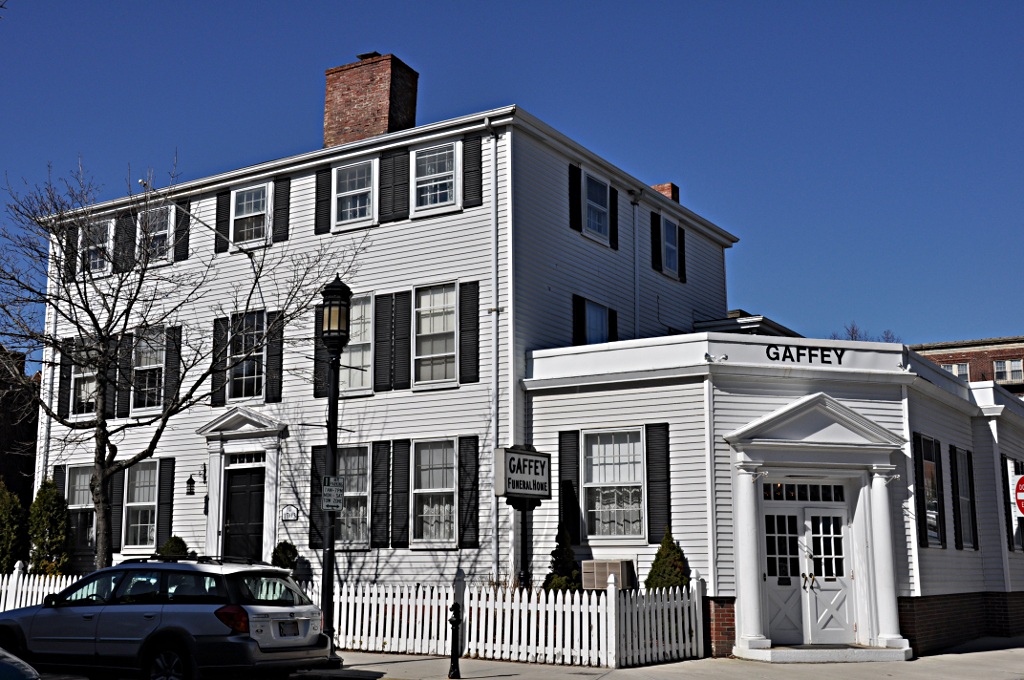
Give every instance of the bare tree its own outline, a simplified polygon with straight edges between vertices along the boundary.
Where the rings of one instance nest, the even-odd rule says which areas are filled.
[[[873,335],[863,328],[854,320],[849,323],[844,325],[844,331],[841,333],[833,331],[829,339],[893,343],[901,343],[902,339],[891,330],[886,328],[878,337]]]
[[[289,341],[313,343],[309,320],[324,283],[338,275],[349,278],[365,243],[293,245],[292,240],[247,250],[231,244],[236,256],[218,258],[211,248],[189,248],[204,230],[217,231],[195,213],[189,195],[174,188],[152,190],[150,181],[139,181],[143,191],[97,206],[98,188],[81,166],[67,178],[54,178],[52,171],[45,183],[16,190],[8,184],[7,218],[0,228],[0,344],[40,360],[45,383],[31,406],[53,425],[48,445],[59,447],[69,456],[87,449],[91,455],[92,474],[89,486],[95,512],[96,568],[112,562],[111,477],[152,456],[172,419],[224,392],[223,376],[263,353],[274,342],[283,343],[284,329],[304,317],[302,338]],[[163,356],[166,368],[160,373],[134,370],[133,351]],[[46,376],[62,388],[55,404]],[[237,333],[245,335],[246,343],[228,343],[223,340]],[[214,323],[215,318],[229,319],[230,328]],[[269,234],[269,214],[260,228]]]

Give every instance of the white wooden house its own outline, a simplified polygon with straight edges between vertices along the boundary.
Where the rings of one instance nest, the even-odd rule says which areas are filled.
[[[1024,557],[1009,508],[1007,477],[1024,457],[1024,409],[995,384],[963,384],[898,345],[806,340],[768,320],[727,311],[725,253],[738,239],[679,204],[675,185],[648,186],[515,106],[415,127],[416,73],[397,58],[374,54],[326,73],[325,148],[175,186],[167,202],[168,268],[212,267],[210,294],[188,310],[215,349],[273,329],[278,300],[268,286],[261,306],[236,323],[217,301],[252,274],[245,245],[255,241],[286,272],[288,258],[322,247],[365,247],[347,283],[354,292],[352,340],[343,357],[339,471],[347,478],[347,504],[337,530],[338,580],[366,582],[450,582],[460,569],[470,581],[511,583],[518,568],[517,515],[493,494],[493,449],[524,444],[552,454],[555,493],[532,518],[531,571],[543,575],[559,522],[568,528],[582,560],[629,561],[642,582],[667,526],[708,585],[713,652],[783,660],[782,644],[864,644],[877,658],[908,657],[910,640],[922,652],[959,636],[1022,630]],[[268,339],[267,350],[230,372],[227,360],[213,376],[210,401],[174,418],[153,458],[114,482],[115,559],[149,554],[174,534],[202,553],[268,558],[278,541],[292,541],[317,574],[323,533],[319,491],[326,442],[323,346],[296,342],[316,337],[317,314],[313,311]],[[66,493],[85,549],[89,549],[88,444],[69,445],[59,423],[41,424],[37,479],[50,475]],[[114,399],[116,419],[159,408],[163,386],[175,383],[180,360],[173,352],[134,352],[124,370],[157,377]],[[55,409],[71,418],[89,379],[57,355],[42,387]],[[125,199],[94,207],[110,217],[102,239],[111,250],[135,240]],[[139,334],[134,347],[172,347],[177,330],[170,325],[158,341]],[[938,613],[951,602],[977,619],[952,625]],[[125,453],[142,444],[145,432],[119,442]]]

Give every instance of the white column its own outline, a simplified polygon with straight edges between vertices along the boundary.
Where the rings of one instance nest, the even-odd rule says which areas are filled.
[[[894,473],[895,467],[873,468],[870,496],[872,523],[872,549],[874,565],[876,604],[879,628],[877,638],[879,646],[892,648],[909,649],[909,642],[900,635],[899,627],[895,572],[893,554],[890,507],[888,484]]]
[[[737,647],[749,649],[763,649],[771,646],[771,641],[765,637],[762,612],[761,573],[758,542],[760,522],[757,506],[757,465],[739,464],[737,468],[738,473],[734,490],[736,541],[736,567],[737,589],[736,612]]]

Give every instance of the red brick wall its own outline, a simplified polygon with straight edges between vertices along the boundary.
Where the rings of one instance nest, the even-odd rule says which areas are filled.
[[[937,365],[967,363],[969,367],[969,379],[973,381],[994,380],[994,361],[999,360],[1024,359],[1024,346],[1016,345],[1009,345],[1000,347],[967,348],[928,351],[923,355]]]
[[[415,117],[418,74],[399,59],[391,55],[365,57],[358,62],[326,70],[326,84],[324,118],[324,147],[333,146],[415,126]]]
[[[972,593],[910,598],[899,598],[899,618],[901,634],[908,640],[915,654],[919,656],[934,653],[982,636],[1012,636],[1024,634],[1024,593],[990,593]]]
[[[735,616],[735,597],[729,597],[705,598],[705,608],[708,613],[709,629],[706,633],[710,655],[714,657],[730,657],[736,639]]]

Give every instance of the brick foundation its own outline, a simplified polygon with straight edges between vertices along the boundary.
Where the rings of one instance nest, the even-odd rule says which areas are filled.
[[[736,639],[735,616],[735,597],[709,597],[704,599],[705,609],[708,614],[706,621],[707,627],[705,631],[706,648],[705,652],[713,657],[730,657]]]
[[[1005,637],[1024,634],[1024,592],[1010,593],[968,593],[923,597],[902,597],[898,599],[900,630],[918,656],[931,654],[982,636],[1001,636]]]

